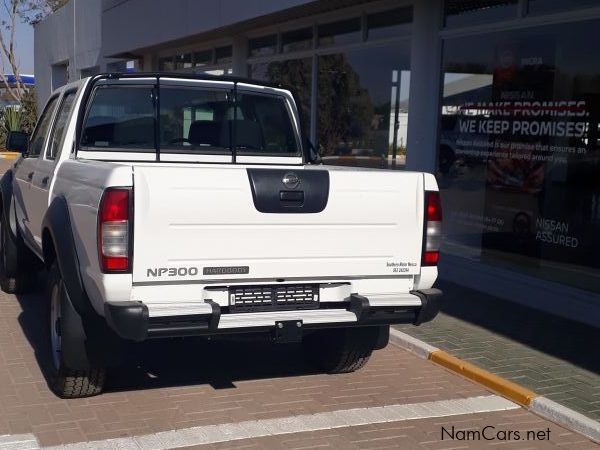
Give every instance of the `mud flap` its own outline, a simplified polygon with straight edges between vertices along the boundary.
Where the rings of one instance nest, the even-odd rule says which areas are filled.
[[[92,368],[98,368],[118,365],[123,359],[125,343],[112,332],[101,318],[86,318],[85,323],[75,309],[72,303],[65,285],[61,283],[60,291],[61,305],[61,346],[63,361],[68,368],[75,370],[88,370]]]
[[[78,370],[88,370],[91,366],[88,356],[86,346],[86,334],[84,328],[82,319],[76,311],[72,304],[63,282],[60,283],[61,319],[60,327],[61,331],[61,347],[62,357],[65,365],[71,369]]]

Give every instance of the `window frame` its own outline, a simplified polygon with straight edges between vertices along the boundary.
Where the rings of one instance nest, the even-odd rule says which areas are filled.
[[[48,142],[45,147],[43,154],[44,155],[43,159],[50,161],[54,161],[59,158],[61,152],[57,152],[54,156],[50,156],[50,151],[52,147],[54,137],[59,118],[68,95],[73,95],[73,100],[68,113],[63,134],[60,138],[60,142],[57,144],[59,151],[63,145],[69,121],[74,109],[76,103],[78,88],[72,88],[63,92],[60,99],[60,103],[59,103],[52,121],[51,130],[48,137]]]
[[[213,148],[208,148],[203,151],[186,151],[186,147],[176,148],[163,147],[163,142],[157,142],[160,146],[161,161],[163,155],[183,155],[224,156],[230,157],[233,150],[224,148],[223,149]],[[197,85],[196,86],[187,84],[173,84],[169,83],[161,85],[161,89],[205,89],[208,91],[221,91],[225,93],[231,93],[233,89],[223,86]],[[159,137],[161,134],[161,122],[158,123],[159,131]],[[159,116],[161,112],[159,108]]]
[[[104,147],[88,146],[82,145],[83,132],[89,115],[94,98],[98,90],[107,87],[113,88],[116,87],[122,87],[149,88],[156,89],[155,81],[152,83],[122,83],[116,82],[112,83],[92,83],[91,89],[86,99],[86,107],[85,112],[82,116],[82,120],[79,127],[79,131],[77,135],[76,145],[77,151],[92,152],[97,152],[110,154],[115,153],[130,153],[156,155],[157,151],[156,132],[154,135],[154,147]],[[155,103],[153,116],[156,120],[156,112],[157,106]]]
[[[24,157],[27,158],[36,159],[45,153],[46,148],[49,140],[49,134],[45,135],[41,150],[38,154],[32,154],[28,151],[31,149],[31,144],[39,131],[40,133],[40,127],[48,112],[52,102],[56,102],[52,108],[50,115],[50,120],[48,129],[51,130],[54,119],[57,109],[58,104],[57,100],[60,98],[60,93],[56,93],[49,98],[38,120],[29,140],[28,150]]]

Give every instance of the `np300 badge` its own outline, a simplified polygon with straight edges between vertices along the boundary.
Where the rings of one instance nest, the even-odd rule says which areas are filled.
[[[291,189],[295,189],[300,183],[300,179],[295,173],[291,172],[287,173],[283,176],[282,182],[287,188]]]
[[[194,276],[198,274],[198,267],[161,267],[157,268],[148,268],[146,277],[158,277],[167,276],[172,277],[177,276],[181,277],[190,276]]]

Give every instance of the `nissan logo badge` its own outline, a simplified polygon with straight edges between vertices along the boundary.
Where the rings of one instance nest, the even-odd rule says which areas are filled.
[[[292,172],[288,172],[290,173],[286,173],[283,177],[282,182],[288,189],[295,189],[300,183],[300,178],[294,173]]]

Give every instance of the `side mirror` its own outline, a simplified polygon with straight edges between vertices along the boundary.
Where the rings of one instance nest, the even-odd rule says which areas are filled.
[[[322,162],[321,156],[318,150],[314,145],[309,139],[306,139],[306,144],[309,151],[309,162],[312,164],[321,164]]]
[[[19,152],[23,155],[27,154],[29,143],[29,134],[19,131],[9,131],[6,141],[6,146],[7,150],[12,151]]]

